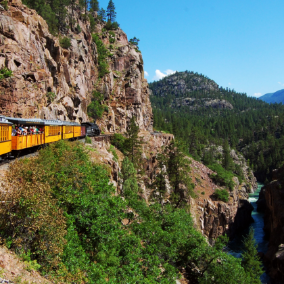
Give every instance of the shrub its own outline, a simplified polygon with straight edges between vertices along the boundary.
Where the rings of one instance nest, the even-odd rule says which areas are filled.
[[[111,144],[113,145],[123,153],[125,153],[125,144],[124,146],[126,139],[122,134],[115,133],[111,138]]]
[[[48,103],[52,103],[56,97],[56,94],[53,92],[47,92],[46,97],[47,97],[47,101]]]
[[[233,189],[235,184],[234,183],[232,179],[234,176],[232,172],[228,171],[227,171],[219,164],[212,164],[214,165],[209,165],[208,167],[215,172],[217,173],[215,174],[211,174],[210,176],[213,180],[219,184],[219,185],[228,187],[230,190],[231,192]]]
[[[80,25],[78,23],[76,29],[79,34],[81,31],[82,31]],[[71,46],[71,41],[70,44]],[[70,47],[70,46],[69,45],[69,47]]]
[[[109,42],[111,43],[115,43],[115,39],[111,37],[110,39],[109,37]]]
[[[2,79],[11,77],[13,74],[13,72],[9,69],[5,67],[3,67],[0,71],[0,80],[2,80]]]
[[[85,143],[90,144],[92,144],[92,141],[90,137],[86,136],[85,139]]]
[[[113,154],[114,158],[114,162],[115,160],[117,163],[118,159],[118,156],[115,149],[113,145],[110,145],[109,151]]]
[[[97,47],[98,54],[99,76],[101,78],[105,75],[109,73],[109,67],[107,62],[107,58],[109,54],[109,52],[102,42],[97,34],[93,34],[92,37]]]
[[[60,39],[60,46],[65,49],[68,49],[71,45],[71,39],[67,37],[64,37]]]
[[[216,189],[214,194],[218,200],[220,200],[224,202],[228,202],[229,196],[229,194],[227,190],[225,189]]]
[[[8,11],[9,10],[8,1],[6,0],[2,2],[1,3],[6,11]]]
[[[105,105],[102,104],[104,97],[100,92],[94,91],[93,90],[91,102],[88,106],[87,111],[88,111],[88,115],[93,118],[96,119],[102,118],[102,116],[105,110]]]

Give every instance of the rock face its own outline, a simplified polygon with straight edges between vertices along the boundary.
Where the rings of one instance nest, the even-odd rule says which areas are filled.
[[[163,94],[174,94],[180,96],[178,97],[184,96],[189,93],[196,91],[203,91],[206,93],[215,92],[219,92],[219,86],[215,82],[200,74],[195,73],[186,71],[187,72],[178,72],[174,74],[164,78],[164,79],[156,83],[158,88],[153,88],[154,95],[159,95],[163,96]]]
[[[175,104],[176,107],[184,106],[188,106],[190,110],[195,110],[202,107],[208,108],[210,107],[216,109],[233,109],[233,105],[227,101],[226,100],[214,99],[206,98],[202,99],[188,98],[179,98],[181,99],[176,99]]]
[[[0,18],[0,69],[6,66],[13,71],[13,76],[0,81],[0,113],[7,116],[30,118],[60,119],[80,122],[88,120],[87,107],[91,100],[91,94],[93,90],[97,90],[104,94],[105,100],[104,104],[108,106],[108,111],[99,123],[103,131],[113,132],[118,131],[122,132],[126,130],[127,123],[134,114],[141,129],[152,131],[152,111],[149,98],[148,82],[144,79],[143,62],[141,54],[128,42],[126,34],[120,29],[115,31],[115,43],[110,46],[109,41],[109,36],[107,32],[102,32],[103,26],[98,23],[96,32],[102,34],[102,39],[112,55],[108,60],[110,73],[98,80],[98,54],[96,45],[93,41],[90,31],[89,22],[85,24],[75,10],[75,18],[82,30],[79,34],[69,30],[66,35],[71,41],[71,46],[67,49],[60,47],[59,37],[54,37],[49,33],[47,23],[33,10],[29,9],[18,0],[14,0],[9,3],[9,11],[1,11]]]
[[[284,283],[284,205],[284,167],[280,168],[281,169],[273,171],[273,181],[267,185],[263,187],[260,196],[258,203],[258,210],[265,210],[265,214],[264,221],[265,225],[264,229],[269,238],[269,245],[268,250],[265,256],[270,276],[278,283]]]

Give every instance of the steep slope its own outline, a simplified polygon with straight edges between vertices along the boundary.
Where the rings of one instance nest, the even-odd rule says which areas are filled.
[[[259,98],[259,99],[268,103],[280,103],[284,104],[284,89],[277,91],[273,93],[269,93],[264,95],[260,97]]]
[[[263,181],[267,178],[271,178],[271,171],[281,165],[284,145],[284,107],[281,105],[270,105],[258,99],[249,97],[243,93],[237,93],[236,91],[220,87],[213,81],[204,76],[193,72],[186,71],[175,73],[149,85],[152,92],[151,99],[154,116],[154,127],[158,130],[163,130],[171,132],[177,137],[181,138],[188,146],[190,154],[206,163],[210,162],[206,157],[206,148],[211,147],[210,145],[223,145],[226,139],[230,146],[243,154],[249,161],[259,180]]]
[[[104,103],[108,109],[99,123],[103,131],[112,132],[116,131],[121,132],[125,131],[128,120],[135,114],[141,130],[152,130],[152,112],[149,98],[148,85],[144,77],[142,56],[128,41],[125,33],[120,29],[114,30],[114,43],[110,44],[109,39],[111,35],[105,30],[103,22],[96,24],[96,32],[109,50],[108,64],[109,73],[98,81],[98,49],[92,38],[90,23],[82,20],[77,9],[74,12],[74,16],[81,29],[80,33],[69,30],[62,37],[66,36],[71,40],[71,46],[65,49],[60,46],[60,39],[50,34],[46,22],[33,10],[29,9],[18,0],[13,0],[8,11],[1,11],[0,18],[0,68],[7,67],[13,71],[13,77],[0,80],[0,104],[1,114],[10,116],[31,118],[35,117],[76,121],[88,121],[87,108],[91,101],[93,90],[100,91],[104,96]]]

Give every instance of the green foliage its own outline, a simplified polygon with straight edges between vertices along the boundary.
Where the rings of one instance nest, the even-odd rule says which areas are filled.
[[[228,187],[230,191],[232,191],[235,185],[232,179],[234,176],[232,172],[228,171],[227,171],[219,164],[212,164],[214,165],[209,165],[208,167],[215,172],[217,173],[215,174],[211,174],[210,177],[217,183],[222,186],[224,186]]]
[[[9,69],[5,67],[4,67],[0,69],[0,80],[11,77],[13,74],[12,70]]]
[[[228,202],[229,198],[229,194],[227,190],[225,189],[216,189],[214,193],[214,194],[218,200],[220,200],[224,202]]]
[[[49,104],[53,102],[56,97],[56,94],[53,92],[47,92],[46,97],[47,97],[47,101]]]
[[[82,31],[80,26],[78,23],[76,29],[78,34],[79,33]],[[71,43],[70,41],[70,45],[66,48],[70,47]]]
[[[125,153],[125,151],[124,144],[126,139],[122,134],[116,133],[111,137],[111,144],[113,145],[123,153]]]
[[[116,16],[115,6],[112,0],[109,0],[108,7],[107,5],[107,10],[106,14],[107,12],[108,21],[111,23],[115,22]]]
[[[85,139],[85,143],[90,144],[92,144],[92,141],[90,137],[86,136]]]
[[[143,140],[138,136],[139,132],[139,126],[138,126],[134,117],[132,117],[126,133],[127,140],[126,138],[123,146],[125,155],[127,156],[134,165],[136,169],[141,169],[142,165],[141,161],[142,149]]]
[[[105,110],[105,105],[102,104],[104,97],[101,93],[97,91],[93,91],[92,96],[91,102],[88,106],[87,111],[88,111],[88,115],[94,119],[98,119],[102,118],[102,116]]]
[[[102,42],[97,34],[92,34],[93,41],[94,41],[97,47],[98,54],[99,76],[101,78],[105,75],[109,73],[109,68],[107,60],[107,58],[109,54],[109,52]]]
[[[1,6],[2,4],[4,8],[7,12],[9,10],[8,1],[6,0],[2,1],[1,2]]]
[[[167,171],[169,178],[173,191],[171,195],[171,201],[175,204],[176,208],[186,205],[187,201],[190,196],[195,197],[193,190],[195,185],[191,182],[191,178],[189,177],[190,167],[190,162],[189,158],[185,156],[184,151],[185,153],[185,145],[180,141],[172,140],[170,144],[165,149],[166,161]]]
[[[244,238],[243,242],[244,246],[244,250],[242,254],[242,266],[247,274],[248,275],[249,275],[251,279],[250,283],[259,284],[261,283],[260,278],[260,277],[263,273],[261,261],[258,255],[256,242],[254,238],[254,232],[253,228],[250,228],[249,234]]]
[[[28,271],[31,271],[35,270],[36,271],[40,269],[41,267],[42,266],[38,264],[36,260],[32,260],[31,257],[31,252],[29,251],[26,252],[28,253],[24,253],[20,254],[21,259],[23,260],[25,265],[25,269]]]
[[[214,246],[210,246],[202,235],[194,227],[190,215],[185,209],[168,204],[153,203],[150,207],[137,193],[139,189],[134,166],[127,157],[123,160],[121,173],[122,177],[122,196],[116,195],[107,173],[103,167],[90,161],[88,152],[81,143],[61,140],[41,150],[38,156],[30,159],[15,161],[8,177],[7,190],[0,199],[4,201],[0,209],[0,236],[5,240],[12,240],[11,247],[19,253],[25,253],[24,257],[55,283],[174,283],[179,274],[179,268],[184,267],[191,283],[237,283],[251,283],[239,260],[221,251],[228,239],[224,238],[218,239]]]
[[[98,19],[102,21],[105,21],[106,19],[106,12],[102,7],[98,12]]]
[[[118,156],[115,149],[113,145],[110,145],[109,151],[113,154],[115,162],[116,161],[118,161]]]
[[[109,31],[109,41],[110,43],[114,43],[115,41],[115,33],[111,31]]]
[[[93,14],[89,14],[88,17],[89,17],[90,25],[90,31],[93,32],[95,31],[96,23],[95,18],[91,15]]]
[[[62,48],[67,49],[71,46],[71,39],[67,37],[64,37],[60,39],[60,45]],[[77,28],[78,30],[78,25]],[[79,27],[81,30],[80,26]]]
[[[89,5],[90,3],[90,7],[92,11],[99,11],[99,4],[98,0],[90,0]]]

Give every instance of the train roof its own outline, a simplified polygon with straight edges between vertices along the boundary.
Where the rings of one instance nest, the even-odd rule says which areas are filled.
[[[3,124],[7,124],[12,125],[12,123],[8,121],[5,117],[0,115],[0,123]]]
[[[51,125],[58,126],[65,125],[76,126],[80,126],[80,124],[75,122],[64,121],[56,120],[50,120],[40,119],[36,118],[32,119],[19,118],[5,117],[6,120],[14,124],[20,124],[33,126],[34,125]]]

